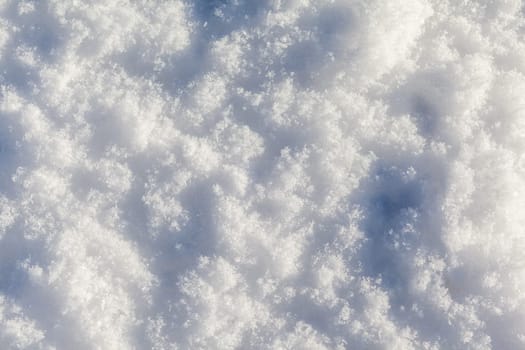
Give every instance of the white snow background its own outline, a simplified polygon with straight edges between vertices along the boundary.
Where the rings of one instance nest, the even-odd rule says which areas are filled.
[[[173,349],[444,349],[525,350],[525,4],[519,0],[45,0],[1,0],[0,9],[0,349],[112,350]]]

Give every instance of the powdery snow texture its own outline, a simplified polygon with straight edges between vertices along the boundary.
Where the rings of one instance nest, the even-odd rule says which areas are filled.
[[[524,4],[519,0],[89,0],[2,0],[0,4],[0,345],[1,349],[117,349],[383,349],[394,350],[525,349],[525,33]]]

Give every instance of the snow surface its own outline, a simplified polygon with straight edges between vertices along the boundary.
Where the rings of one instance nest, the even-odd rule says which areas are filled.
[[[487,349],[506,350],[525,349],[525,37],[524,3],[518,0],[140,0],[1,0],[0,11],[0,349],[395,349]]]

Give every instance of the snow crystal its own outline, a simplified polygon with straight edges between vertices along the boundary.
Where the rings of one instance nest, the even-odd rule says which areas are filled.
[[[144,1],[2,0],[0,4],[0,346],[5,349],[476,349],[525,349],[525,41],[525,8],[522,0],[173,0]]]

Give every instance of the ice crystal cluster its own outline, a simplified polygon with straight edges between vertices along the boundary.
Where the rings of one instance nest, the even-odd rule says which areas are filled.
[[[515,0],[1,0],[0,9],[0,349],[85,350],[288,349],[425,350],[525,350],[525,3]]]

